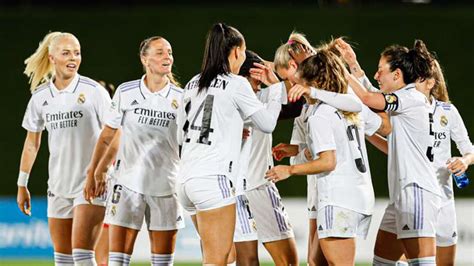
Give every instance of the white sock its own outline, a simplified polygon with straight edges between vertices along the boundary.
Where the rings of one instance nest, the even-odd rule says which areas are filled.
[[[427,257],[411,259],[408,260],[408,265],[425,266],[436,266],[436,257],[434,256],[430,257]]]
[[[54,256],[55,266],[73,266],[74,264],[74,262],[72,254],[67,254],[56,252],[54,252]]]
[[[374,255],[373,262],[373,266],[395,266],[397,265],[397,261],[393,261],[379,257],[379,256]]]
[[[236,266],[236,262],[234,260],[234,262],[227,264],[229,266]]]
[[[95,259],[95,253],[93,250],[89,250],[73,248],[73,253],[74,265],[77,266],[97,266]]]
[[[404,261],[400,261],[400,260],[396,262],[396,266],[409,266],[408,262]]]
[[[125,253],[115,252],[109,252],[109,259],[108,266],[129,266],[130,264],[131,255]]]
[[[151,265],[154,266],[166,266],[173,265],[174,259],[174,254],[153,254],[152,252],[151,257]]]

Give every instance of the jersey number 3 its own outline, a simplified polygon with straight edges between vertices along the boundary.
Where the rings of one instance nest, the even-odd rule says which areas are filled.
[[[210,133],[214,132],[214,130],[211,126],[212,110],[213,112],[214,95],[207,95],[206,99],[203,102],[199,107],[190,125],[189,124],[189,120],[186,121],[183,129],[186,135],[186,136],[190,136],[188,134],[189,130],[194,130],[200,132],[196,143],[211,145],[209,138]],[[196,120],[202,112],[202,116],[201,125],[199,126],[196,125]],[[190,109],[191,102],[189,102],[185,108],[187,115]],[[190,137],[185,137],[185,142],[189,142],[191,141]]]

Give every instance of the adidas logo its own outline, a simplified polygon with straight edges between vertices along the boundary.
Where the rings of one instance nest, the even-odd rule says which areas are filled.
[[[130,104],[133,105],[138,105],[139,103],[135,100]]]
[[[410,230],[410,229],[406,223],[405,226],[401,229],[404,230]]]
[[[457,233],[455,231],[452,236],[453,238],[457,236]]]
[[[47,106],[48,104],[48,102],[47,101],[43,101],[45,102],[41,105],[43,106]]]
[[[311,211],[317,211],[316,207],[314,206],[312,206]]]
[[[182,216],[179,216],[176,221],[178,222],[182,221]]]
[[[319,224],[318,230],[321,231],[323,230],[323,227],[320,225]]]

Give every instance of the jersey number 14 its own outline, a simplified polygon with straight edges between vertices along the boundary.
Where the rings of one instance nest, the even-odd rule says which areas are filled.
[[[211,141],[209,139],[209,135],[215,131],[211,128],[212,110],[213,112],[214,95],[208,95],[203,102],[199,107],[195,115],[192,119],[191,124],[189,121],[190,119],[186,120],[183,129],[185,133],[185,142],[191,142],[191,138],[187,136],[189,136],[189,130],[194,130],[200,132],[196,143],[211,145]],[[191,105],[191,102],[188,102],[185,108],[187,118],[188,117]],[[201,126],[196,125],[196,120],[202,112]]]

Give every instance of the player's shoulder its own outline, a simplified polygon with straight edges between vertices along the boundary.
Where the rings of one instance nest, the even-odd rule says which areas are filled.
[[[102,87],[98,82],[92,79],[85,76],[80,75],[78,81],[78,85],[83,86],[81,87],[92,88],[94,89],[98,87]]]
[[[49,81],[38,86],[32,93],[32,98],[44,97],[45,96],[49,94],[47,93],[50,93]]]
[[[436,107],[439,108],[440,108],[444,111],[451,111],[456,109],[456,108],[452,103],[448,102],[438,101],[437,99],[436,103]]]
[[[135,79],[137,80],[128,81],[123,83],[118,86],[117,91],[121,91],[119,92],[123,94],[125,93],[129,93],[134,91],[140,88],[140,84],[141,80],[139,79]]]
[[[170,91],[173,93],[177,94],[182,95],[184,91],[183,88],[180,87],[172,83],[170,83]]]

